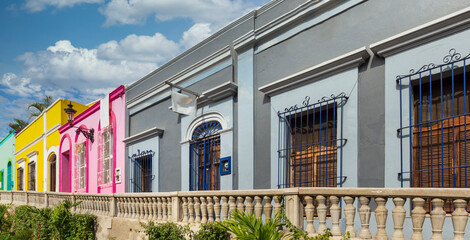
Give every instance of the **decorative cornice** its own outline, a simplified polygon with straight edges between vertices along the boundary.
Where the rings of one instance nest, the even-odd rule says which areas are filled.
[[[38,155],[39,152],[36,150],[34,150],[29,153],[25,155],[29,158],[31,158]]]
[[[317,80],[343,71],[354,67],[358,67],[367,60],[370,56],[366,48],[362,46],[362,48],[356,50],[306,69],[294,74],[278,80],[266,85],[262,86],[258,90],[264,93],[269,96],[272,96],[284,92],[293,88],[299,87]]]
[[[376,54],[382,57],[386,57],[403,51],[425,43],[457,32],[470,27],[470,7],[468,7],[456,12],[419,26],[406,31],[371,45],[370,48]]]
[[[225,46],[225,47],[216,52],[193,65],[178,73],[174,75],[166,80],[159,83],[136,96],[131,99],[127,100],[127,104],[129,108],[131,108],[140,103],[154,96],[171,88],[164,81],[168,81],[174,84],[177,84],[198,74],[214,66],[228,58],[231,54],[231,50],[229,46]]]
[[[24,158],[19,158],[21,159],[17,159],[16,162],[16,163],[20,164],[25,162],[27,160]]]
[[[202,94],[199,99],[198,97],[197,103],[199,108],[200,107],[206,105],[212,102],[215,102],[222,99],[235,95],[237,92],[238,85],[236,83],[232,82],[227,82],[220,85],[206,91],[202,93]]]
[[[134,135],[124,139],[123,142],[127,144],[131,144],[135,142],[140,141],[146,138],[149,138],[153,136],[157,136],[161,137],[163,135],[164,131],[164,130],[155,127]]]
[[[119,87],[114,90],[110,93],[109,94],[109,100],[112,101],[119,97],[123,96],[125,93],[125,87],[122,85],[119,86]]]
[[[19,133],[18,132],[16,136],[18,137],[28,128],[33,124],[42,116],[43,116],[45,112],[46,112],[55,105],[59,102],[63,100],[65,101],[69,101],[68,100],[60,98],[58,98],[55,102],[51,104],[48,108],[41,112],[42,113],[38,116],[24,128]]]

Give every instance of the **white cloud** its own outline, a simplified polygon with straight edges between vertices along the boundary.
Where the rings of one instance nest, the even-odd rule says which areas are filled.
[[[188,18],[192,20],[196,23],[211,23],[218,27],[225,24],[234,19],[242,15],[246,10],[254,7],[253,3],[246,3],[241,0],[111,0],[104,6],[100,8],[101,13],[106,17],[105,25],[124,24],[136,24],[143,23],[149,15],[153,15],[157,21],[165,21],[177,18]]]
[[[41,89],[40,85],[34,84],[31,83],[31,79],[30,78],[18,77],[16,74],[12,73],[8,73],[4,74],[1,80],[1,84],[6,87],[5,91],[13,95],[18,95],[24,97],[25,97],[40,91]]]
[[[101,58],[98,49],[75,48],[68,40],[57,41],[54,46],[48,47],[46,51],[42,51],[35,53],[27,53],[18,58],[24,62],[23,69],[23,73],[26,77],[31,79],[36,83],[43,86],[53,86],[62,89],[90,89],[113,86],[130,82],[135,80],[158,67],[156,62],[137,61],[136,58],[117,58],[118,53],[114,54],[108,51],[107,56]]]
[[[128,36],[118,42],[116,41],[112,41],[102,44],[98,48],[98,55],[100,57],[112,60],[128,60],[140,62],[161,62],[169,60],[177,54],[180,50],[178,44],[168,39],[160,33],[157,33],[152,36],[138,36],[134,34]]]
[[[207,23],[198,23],[194,25],[190,28],[190,29],[183,33],[182,40],[181,38],[180,44],[186,49],[188,49],[211,35],[212,31],[211,26],[211,24]]]
[[[26,1],[23,7],[29,11],[34,12],[41,11],[47,8],[48,6],[57,8],[72,7],[75,5],[85,3],[101,3],[105,1],[103,0],[26,0]]]

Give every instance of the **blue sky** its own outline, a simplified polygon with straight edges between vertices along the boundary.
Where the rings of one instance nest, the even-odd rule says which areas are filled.
[[[84,103],[88,103],[103,96],[121,84],[128,84],[139,79],[233,20],[251,10],[268,2],[270,0],[0,0],[0,104],[0,139],[7,134],[8,124],[14,118],[28,119],[27,105],[48,95],[70,99]]]

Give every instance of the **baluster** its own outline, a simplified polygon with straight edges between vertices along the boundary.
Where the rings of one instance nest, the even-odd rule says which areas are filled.
[[[105,208],[104,204],[105,202],[104,197],[99,197],[99,210],[102,215],[105,215]]]
[[[152,220],[154,215],[153,210],[153,206],[152,199],[153,198],[150,197],[146,198],[147,202],[147,209],[148,215],[147,220]]]
[[[371,233],[369,229],[369,224],[371,212],[371,210],[369,206],[370,198],[366,197],[361,197],[360,196],[359,201],[361,204],[361,208],[360,206],[359,212],[361,223],[361,231],[359,237],[363,239],[371,239],[372,237]]]
[[[140,198],[136,197],[132,199],[134,199],[134,204],[135,214],[133,214],[133,218],[140,218]]]
[[[262,218],[263,208],[262,202],[262,198],[258,196],[255,196],[255,205],[254,209],[255,213],[255,217],[258,219],[261,219]]]
[[[143,207],[143,219],[148,219],[149,215],[148,206],[148,201],[146,197],[144,197],[142,198],[143,204],[142,203]]]
[[[128,214],[130,213],[129,206],[129,200],[130,202],[129,198],[125,197],[123,198],[124,204],[123,202],[124,206],[124,216],[125,218],[129,218],[130,215]]]
[[[315,229],[313,223],[314,215],[314,211],[313,198],[309,196],[305,196],[304,199],[306,203],[305,212],[307,221],[306,219],[307,224],[306,227],[306,232],[309,234],[313,234],[315,233]]]
[[[158,214],[157,221],[162,221],[163,217],[163,208],[162,199],[163,198],[159,197],[157,199],[157,204]]]
[[[344,209],[344,212],[346,220],[346,232],[350,232],[349,233],[352,239],[356,237],[356,233],[354,227],[354,221],[355,217],[356,209],[354,206],[355,197],[345,196],[344,199],[346,205]]]
[[[212,197],[207,197],[208,206],[207,204],[208,212],[208,222],[213,222],[214,220],[214,205]]]
[[[236,198],[232,196],[229,197],[230,202],[229,209],[229,216],[231,215],[233,211],[236,211]]]
[[[222,219],[224,220],[228,219],[229,210],[228,199],[227,197],[223,196],[222,199]]]
[[[120,215],[122,210],[121,207],[122,207],[121,204],[121,199],[117,197],[115,197],[115,209],[116,207],[115,211],[116,217],[123,217]],[[111,205],[111,199],[108,199],[107,206]],[[110,211],[107,212],[110,213]]]
[[[131,218],[137,218],[137,198],[133,197],[131,199],[131,211],[132,213]]]
[[[222,219],[220,218],[221,212],[221,208],[220,201],[219,197],[215,196],[213,199],[215,203],[214,205],[215,217],[215,221],[219,221],[218,222]]]
[[[193,199],[192,197],[188,197],[189,205],[188,203],[189,213],[189,223],[194,223],[194,206]]]
[[[274,203],[275,201],[274,209],[274,213],[275,215],[280,214],[281,208],[280,197],[278,196],[274,196]]]
[[[156,197],[152,197],[152,220],[156,220],[155,221],[158,219],[157,204],[157,199]]]
[[[317,203],[318,201],[317,213],[319,221],[318,233],[323,234],[327,228],[326,225],[326,220],[327,208],[325,202],[326,204],[326,198],[323,196],[320,195],[316,197]]]
[[[339,205],[339,198],[336,196],[330,196],[329,199],[331,203],[330,212],[332,220],[332,228],[331,230],[333,237],[337,236],[341,236],[341,230],[339,226],[339,221],[341,210],[340,206]]]
[[[200,215],[201,211],[200,205],[200,201],[198,197],[194,197],[195,203],[195,213],[196,217],[195,219],[196,223],[200,223],[201,221]]]
[[[465,200],[461,199],[455,199],[453,201],[455,208],[454,212],[452,214],[452,220],[454,231],[454,240],[464,240],[464,237],[466,225],[468,221],[468,213],[466,209],[467,203]]]
[[[247,215],[253,215],[254,208],[253,203],[253,197],[249,196],[247,196],[246,199],[247,204],[246,205],[246,211]]]
[[[244,205],[245,198],[241,196],[237,197],[237,203],[238,201],[237,210],[241,213],[243,213],[245,210],[245,203]]]
[[[168,221],[172,221],[173,220],[172,217],[172,197],[167,197],[167,206],[168,212],[167,210],[168,215],[167,213],[168,217]]]
[[[265,196],[264,199],[265,203],[264,208],[264,213],[266,220],[267,220],[271,219],[272,215],[272,209],[273,207],[271,203],[271,196]]]
[[[422,240],[423,238],[422,233],[423,225],[425,217],[426,212],[424,208],[423,208],[425,201],[424,199],[420,198],[414,198],[412,201],[414,207],[411,213],[412,220],[413,226],[413,233],[411,239],[416,240]]]
[[[386,222],[388,214],[388,211],[385,205],[388,199],[386,198],[380,197],[376,197],[375,200],[377,207],[375,211],[375,215],[377,224],[377,231],[375,239],[377,239],[384,240],[382,239],[388,240],[388,237],[385,229],[386,227]]]
[[[137,197],[136,200],[136,218],[140,219],[144,219],[144,205],[143,198],[141,197]]]
[[[400,240],[404,239],[403,226],[405,218],[406,212],[405,208],[403,207],[405,202],[404,198],[397,197],[393,199],[393,200],[395,207],[392,211],[393,220],[394,224],[394,232],[391,239],[394,240]]]
[[[186,197],[182,197],[183,205],[182,203],[183,211],[183,223],[187,223],[188,221],[188,206],[187,199]]]
[[[162,204],[163,214],[162,221],[166,222],[168,220],[167,207],[167,199],[166,197],[162,197]]]
[[[201,205],[201,211],[202,217],[201,222],[202,224],[207,223],[207,205],[205,197],[200,197]]]
[[[436,198],[431,200],[431,204],[432,202],[433,209],[431,212],[432,235],[431,238],[433,240],[439,240],[443,239],[442,235],[442,231],[445,218],[445,211],[443,210],[444,200]]]
[[[119,197],[116,198],[118,209],[117,207],[118,212],[117,213],[117,217],[119,217],[123,218],[124,216],[124,205],[123,198]]]

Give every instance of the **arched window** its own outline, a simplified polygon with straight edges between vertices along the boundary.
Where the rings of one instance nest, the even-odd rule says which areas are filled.
[[[220,173],[219,169],[220,161],[220,136],[219,132],[222,128],[221,124],[217,121],[209,121],[201,124],[195,129],[192,135],[190,147],[190,190],[220,190]]]
[[[56,190],[56,155],[54,154],[52,154],[49,159],[49,189],[51,192],[55,192]]]

